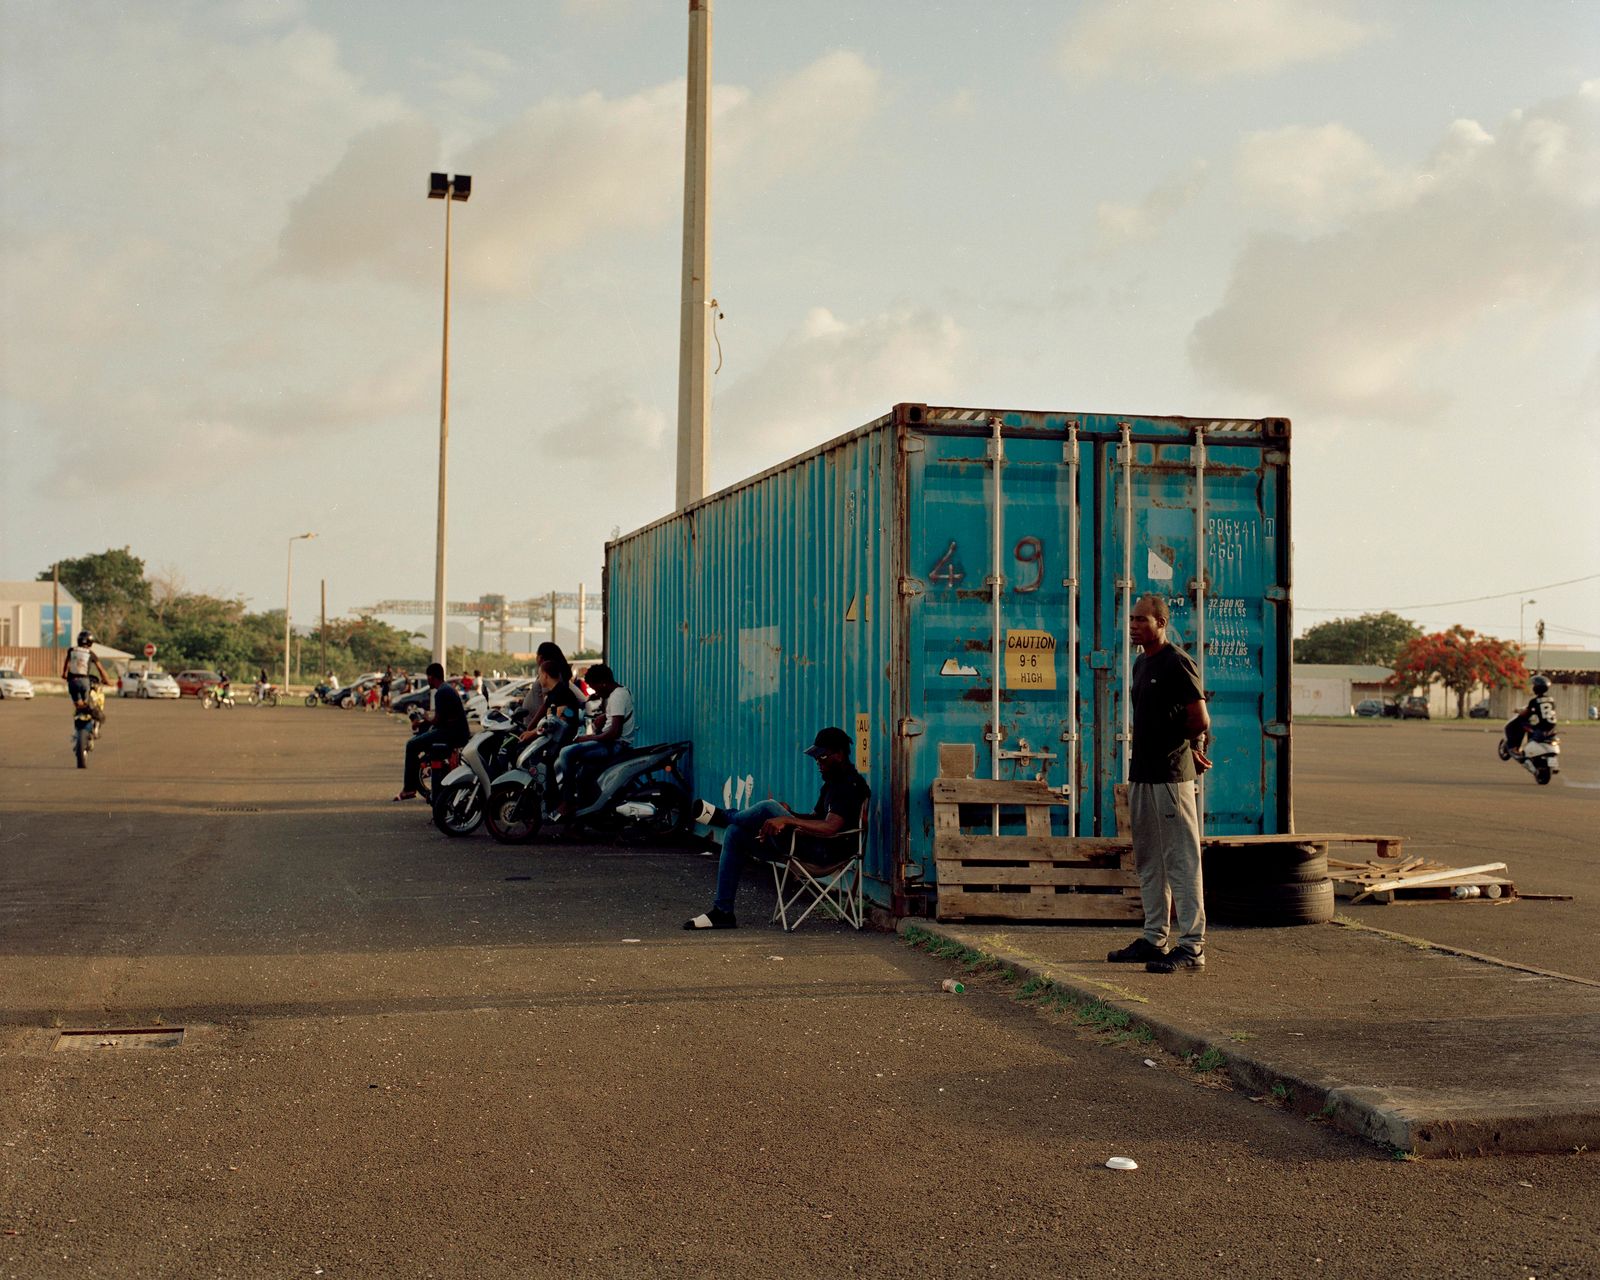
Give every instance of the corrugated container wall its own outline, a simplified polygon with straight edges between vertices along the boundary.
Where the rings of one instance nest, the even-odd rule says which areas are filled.
[[[867,868],[872,899],[898,913],[928,909],[936,888],[930,791],[941,743],[972,744],[981,777],[1043,778],[1070,800],[1056,819],[1058,834],[1114,834],[1113,787],[1125,779],[1129,711],[1124,694],[1134,654],[1125,640],[1131,602],[1149,591],[1169,601],[1172,638],[1200,663],[1217,741],[1202,796],[1210,834],[1291,832],[1289,706],[1290,571],[1288,422],[898,407],[890,415],[607,545],[605,655],[637,699],[641,732],[655,740],[691,739],[694,788],[733,807],[772,796],[808,806],[819,788],[813,765],[800,753],[818,727],[832,723],[849,731],[874,794]]]

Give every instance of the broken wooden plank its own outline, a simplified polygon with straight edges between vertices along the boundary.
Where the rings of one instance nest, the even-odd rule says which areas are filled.
[[[1507,870],[1507,865],[1503,861],[1464,868],[1446,868],[1440,871],[1392,877],[1366,886],[1365,891],[1351,900],[1353,904],[1374,893],[1395,889],[1421,886],[1472,874]]]
[[[996,805],[1066,805],[1065,798],[1042,783],[1035,781],[1012,781],[984,779],[937,778],[932,785],[931,792],[934,803],[946,803]]]
[[[1079,886],[1094,887],[1138,888],[1137,874],[1117,867],[1100,867],[1035,863],[1023,866],[1001,866],[979,863],[975,864],[941,861],[937,863],[937,878],[940,886],[977,885]]]
[[[1010,919],[1105,920],[1142,920],[1142,907],[1138,896],[1121,893],[1057,893],[1053,891],[1023,893],[976,893],[955,889],[940,889],[936,917],[941,920],[983,917]]]
[[[1116,857],[1129,848],[1128,842],[1106,837],[1054,837],[973,835],[936,831],[934,849],[935,861],[954,860],[1069,862],[1079,860],[1086,862]]]

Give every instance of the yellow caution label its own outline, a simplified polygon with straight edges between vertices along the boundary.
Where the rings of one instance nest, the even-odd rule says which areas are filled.
[[[856,741],[855,766],[860,773],[866,774],[870,771],[871,761],[871,716],[867,713],[858,713],[855,717],[855,737]]]
[[[1008,630],[1005,634],[1005,687],[1012,689],[1037,690],[1056,690],[1056,637],[1049,632],[1030,630]]]

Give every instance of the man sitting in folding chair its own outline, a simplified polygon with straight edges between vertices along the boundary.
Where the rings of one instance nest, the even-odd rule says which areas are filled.
[[[708,912],[684,922],[685,930],[737,928],[734,903],[745,860],[772,864],[780,898],[775,916],[787,929],[796,926],[821,901],[833,902],[833,910],[858,928],[861,924],[860,855],[862,847],[861,824],[871,789],[850,761],[851,739],[842,729],[831,727],[820,730],[805,754],[816,760],[823,786],[813,813],[799,816],[783,802],[767,801],[733,813],[702,801],[697,818],[703,824],[725,828],[713,906]],[[809,898],[811,904],[791,922],[789,914],[797,902]]]

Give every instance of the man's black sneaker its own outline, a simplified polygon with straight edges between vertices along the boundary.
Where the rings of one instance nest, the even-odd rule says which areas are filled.
[[[1145,965],[1147,972],[1166,974],[1178,972],[1196,972],[1203,971],[1206,962],[1203,952],[1194,952],[1178,946],[1160,959],[1151,961]]]
[[[1107,961],[1113,963],[1149,963],[1163,960],[1167,953],[1141,936],[1129,945],[1108,953]]]
[[[732,929],[737,927],[736,916],[731,912],[725,912],[713,907],[710,911],[686,921],[682,927],[686,930],[719,929]]]

